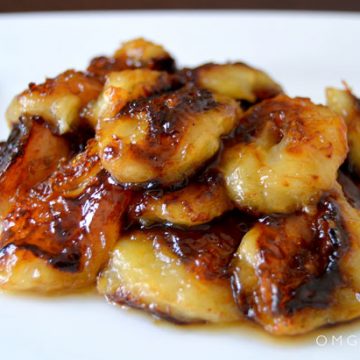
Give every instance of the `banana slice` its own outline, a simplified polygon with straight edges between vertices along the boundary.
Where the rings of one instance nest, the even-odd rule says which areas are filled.
[[[112,254],[109,264],[101,274],[98,281],[98,290],[111,301],[120,304],[126,304],[136,308],[142,309],[161,317],[177,322],[189,323],[194,322],[228,322],[240,320],[242,317],[233,300],[229,279],[228,265],[244,233],[248,227],[248,220],[245,216],[239,215],[233,217],[229,216],[221,221],[198,229],[182,230],[171,228],[161,228],[149,230],[133,231],[120,238]]]
[[[14,98],[7,110],[6,117],[10,127],[19,120],[20,116],[37,116],[41,117],[48,122],[54,132],[61,134],[73,131],[80,125],[88,123],[87,119],[82,116],[82,111],[84,111],[88,103],[96,99],[102,89],[102,85],[99,81],[80,72],[69,70],[52,79],[48,79],[41,85],[30,84],[29,88]]]
[[[360,272],[358,266],[360,259],[360,212],[349,205],[340,190],[337,189],[323,197],[315,207],[303,213],[283,216],[271,216],[261,219],[244,237],[233,262],[233,285],[236,298],[241,311],[249,317],[254,319],[271,333],[293,335],[307,332],[321,326],[350,320],[360,316],[359,292],[360,288]]]
[[[299,98],[293,99],[283,95],[267,100],[265,100],[249,109],[240,121],[236,136],[231,143],[226,145],[220,162],[219,167],[225,178],[229,195],[240,208],[267,214],[276,213],[288,213],[294,211],[317,201],[324,191],[332,189],[336,182],[338,169],[345,159],[348,151],[345,123],[341,117],[331,111],[327,107],[313,104],[309,99]]]
[[[213,92],[216,92],[233,98],[239,100],[243,100],[252,103],[276,96],[282,92],[282,88],[270,77],[264,72],[242,63],[235,63],[233,64],[206,64],[189,71],[190,76],[197,85]]]
[[[109,253],[119,236],[122,216],[128,205],[129,194],[113,182],[110,176],[101,167],[97,152],[96,142],[92,141],[84,153],[80,154],[55,173],[46,181],[40,184],[23,196],[17,197],[10,212],[1,222],[2,228],[0,239],[0,289],[15,291],[33,291],[40,293],[78,289],[94,283],[98,272],[108,259]]]
[[[234,100],[220,95],[213,95],[208,91],[189,86],[173,91],[128,103],[114,118],[101,122],[97,132],[97,139],[99,143],[101,161],[104,167],[118,182],[133,185],[142,185],[151,183],[169,185],[182,181],[187,177],[191,175],[218,151],[221,143],[221,136],[229,133],[235,126],[240,113],[240,108]]]
[[[175,71],[175,61],[167,51],[160,45],[153,43],[142,38],[138,38],[124,43],[121,48],[116,51],[113,57],[100,56],[92,60],[87,70],[91,74],[104,82],[107,74],[114,71],[119,71],[127,69],[146,68],[154,70],[173,72]]]
[[[215,218],[220,216],[234,207],[227,193],[225,185],[222,178],[217,174],[209,174],[202,178],[194,180],[186,187],[176,191],[163,193],[159,195],[156,192],[150,191],[143,193],[134,203],[130,205],[130,219],[139,221],[142,224],[147,226],[153,223],[160,222],[169,223],[186,226],[193,226],[210,222]]]
[[[20,194],[24,194],[35,185],[48,178],[57,168],[61,160],[67,159],[70,155],[70,146],[67,140],[59,136],[52,134],[43,121],[37,119],[22,118],[19,123],[15,124],[6,143],[2,146],[0,161],[0,219],[8,212],[14,197]]]

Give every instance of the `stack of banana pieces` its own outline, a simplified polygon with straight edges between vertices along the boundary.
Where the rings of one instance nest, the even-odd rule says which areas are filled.
[[[112,303],[128,305],[177,323],[221,323],[254,321],[273,334],[301,334],[324,325],[347,321],[360,315],[360,203],[360,103],[347,86],[342,90],[327,88],[327,106],[317,105],[306,98],[291,98],[266,73],[242,63],[208,64],[193,68],[178,68],[172,56],[161,46],[142,39],[125,42],[111,57],[100,56],[92,60],[86,71],[69,70],[38,85],[32,83],[10,103],[6,116],[11,131],[7,141],[0,143],[0,291],[48,294],[68,293],[93,286]]]

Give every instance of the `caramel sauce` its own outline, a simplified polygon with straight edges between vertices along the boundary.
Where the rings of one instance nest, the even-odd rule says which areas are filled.
[[[81,125],[77,130],[76,132],[72,132],[68,133],[63,136],[68,142],[70,144],[70,148],[72,152],[73,156],[84,151],[85,151],[86,146],[87,142],[95,136],[95,132],[94,129],[89,126],[85,125]],[[85,120],[84,122],[79,122],[85,124]]]

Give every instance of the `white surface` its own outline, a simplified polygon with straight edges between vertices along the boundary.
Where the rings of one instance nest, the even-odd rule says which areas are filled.
[[[360,49],[357,42],[360,37],[360,15],[342,14],[275,13],[232,12],[185,13],[133,13],[129,12],[56,14],[0,15],[0,113],[2,117],[0,128],[2,137],[7,136],[3,114],[11,98],[31,81],[37,82],[68,68],[83,69],[90,58],[100,54],[110,54],[123,41],[140,35],[164,45],[177,58],[180,65],[193,65],[209,61],[241,60],[264,69],[280,82],[291,95],[311,96],[315,101],[324,101],[323,88],[328,85],[339,86],[344,79],[360,93]],[[182,359],[186,358],[217,359],[308,359],[324,356],[328,359],[358,359],[360,352],[360,323],[350,329],[342,327],[313,334],[304,341],[273,342],[246,327],[235,329],[180,328],[155,324],[151,318],[114,308],[98,297],[63,297],[51,299],[12,297],[0,294],[0,359],[54,360],[59,359],[89,360],[96,359]],[[329,345],[317,346],[315,341],[317,334],[326,333]],[[338,339],[331,345],[331,337],[343,334],[342,345]]]

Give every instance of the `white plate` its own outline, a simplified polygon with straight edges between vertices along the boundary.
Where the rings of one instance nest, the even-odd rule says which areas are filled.
[[[241,60],[265,69],[280,82],[291,95],[311,96],[315,101],[324,101],[324,86],[331,85],[339,86],[344,79],[360,93],[360,50],[357,42],[360,37],[360,16],[348,14],[269,12],[216,12],[131,12],[52,14],[0,15],[0,112],[2,116],[11,98],[31,81],[42,81],[45,76],[53,76],[63,70],[73,67],[83,69],[91,57],[100,54],[110,54],[120,42],[138,36],[144,36],[162,44],[174,54],[180,65],[193,65],[209,61]],[[119,359],[181,359],[198,357],[202,359],[304,359],[322,355],[328,359],[358,359],[360,351],[360,323],[321,331],[300,340],[276,341],[249,327],[177,327],[158,323],[133,311],[125,311],[108,305],[102,298],[94,296],[75,296],[46,299],[0,295],[0,359],[24,359],[49,360],[64,359],[85,360],[114,358]],[[0,123],[2,139],[8,134],[4,119]]]

